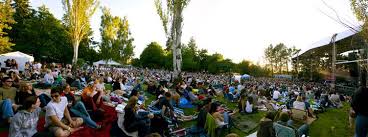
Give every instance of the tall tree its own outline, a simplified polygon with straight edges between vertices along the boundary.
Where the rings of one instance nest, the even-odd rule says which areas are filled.
[[[14,44],[10,42],[10,40],[8,36],[7,35],[8,33],[3,30],[10,30],[12,29],[11,25],[15,23],[14,19],[13,18],[14,10],[11,6],[11,0],[0,0],[0,53],[3,53],[11,50],[11,46],[15,45]]]
[[[274,72],[274,65],[276,56],[274,48],[272,44],[271,44],[264,50],[265,54],[264,52],[265,56],[265,58],[268,62],[270,66],[272,74],[273,76]]]
[[[92,16],[95,12],[99,5],[99,1],[97,0],[62,0],[63,6],[66,13],[65,14],[64,19],[65,23],[68,28],[68,32],[70,37],[71,37],[71,41],[73,48],[73,59],[72,61],[74,65],[76,64],[78,57],[78,51],[79,45],[82,40],[86,34],[87,34],[90,27],[90,25],[89,21]]]
[[[184,9],[188,4],[190,0],[166,0],[166,7],[165,9],[161,0],[155,0],[155,5],[157,12],[158,16],[159,15],[162,22],[167,39],[167,44],[166,42],[167,47],[171,48],[173,55],[173,65],[174,77],[177,77],[178,75],[181,71],[182,60],[181,49],[181,41],[182,31],[183,21],[183,17],[182,13]]]
[[[36,12],[36,11],[30,8],[29,1],[27,0],[14,0],[14,2],[12,6],[15,10],[15,12],[13,16],[16,23],[12,26],[12,30],[9,31],[9,36],[11,40],[15,45],[13,49],[18,51],[22,51],[29,50],[33,45],[28,41],[32,41],[34,38],[32,33],[34,32],[31,23],[35,16]]]
[[[163,61],[165,56],[164,55],[164,51],[160,45],[156,42],[152,42],[143,50],[140,56],[140,62],[143,67],[154,68],[162,68],[164,62]]]
[[[103,6],[102,10],[103,14],[101,17],[101,25],[100,30],[102,38],[102,41],[100,45],[100,49],[103,59],[107,61],[107,60],[112,59],[120,62],[124,64],[126,64],[128,60],[130,60],[134,54],[133,50],[134,48],[133,44],[132,43],[134,39],[132,37],[129,28],[129,23],[127,17],[123,19],[117,16],[112,16],[109,9]]]
[[[364,44],[365,54],[364,52],[362,57],[368,55],[367,51],[368,51],[368,15],[368,0],[350,0],[352,9],[355,15],[359,21],[363,22],[361,32],[362,37],[364,40]],[[361,63],[361,66],[364,68],[362,69],[368,70],[368,62],[365,61]]]

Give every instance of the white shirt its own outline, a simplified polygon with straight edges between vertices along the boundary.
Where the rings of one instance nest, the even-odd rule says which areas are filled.
[[[112,82],[114,80],[110,77],[108,77],[107,80],[107,82]]]
[[[237,88],[240,93],[243,88],[244,90],[244,88],[240,83],[237,87]]]
[[[53,102],[55,101],[51,101],[47,104],[46,108],[46,112],[45,116],[46,118],[45,120],[46,124],[45,122],[45,127],[47,127],[51,125],[52,123],[51,118],[50,120],[50,116],[57,116],[59,120],[63,119],[64,115],[64,112],[68,104],[67,98],[65,97],[60,97],[61,101],[59,103]]]
[[[105,88],[104,83],[100,83],[96,85],[96,89],[99,90],[103,90],[101,91],[105,90]]]
[[[306,108],[305,103],[303,102],[298,101],[294,101],[293,106],[293,108],[301,110],[305,110]]]
[[[273,93],[273,99],[279,99],[279,96],[282,94],[278,91],[276,89]]]
[[[247,101],[246,104],[246,108],[245,109],[247,113],[252,113],[252,111],[253,105],[248,102],[250,101]]]
[[[54,82],[54,76],[51,74],[47,74],[49,73],[45,74],[44,79],[45,82],[51,84],[55,83]]]

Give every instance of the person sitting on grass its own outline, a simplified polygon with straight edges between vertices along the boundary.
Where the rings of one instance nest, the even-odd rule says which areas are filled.
[[[47,70],[47,72],[44,76],[44,86],[47,87],[51,87],[54,83],[54,78],[52,74],[51,70]]]
[[[246,98],[247,98],[246,94],[242,94],[240,97],[239,101],[238,102],[238,106],[239,112],[243,113],[244,111],[245,113],[246,102],[247,102]]]
[[[14,112],[17,111],[17,110],[20,105],[17,105],[15,102],[15,98],[17,91],[17,89],[13,87],[12,86],[13,80],[9,77],[4,77],[2,80],[3,85],[0,89],[0,102],[2,119],[9,124],[10,122],[11,117],[15,116],[14,115]]]
[[[152,114],[145,115],[145,117],[139,116],[137,113],[138,108],[139,110],[139,106],[137,105],[138,99],[136,96],[132,96],[129,100],[127,105],[124,109],[125,115],[124,114],[124,119],[125,119],[123,124],[126,130],[131,133],[132,132],[138,131],[139,136],[142,137],[150,133],[150,120],[148,119],[151,119],[155,116]]]
[[[91,109],[91,110],[95,111],[100,108],[100,107],[103,103],[102,97],[104,93],[102,90],[97,90],[96,85],[96,83],[90,83],[83,91],[81,96],[82,98],[82,100],[85,105],[87,109]]]
[[[218,128],[222,128],[226,125],[229,125],[231,121],[230,116],[231,116],[237,112],[226,111],[222,108],[218,102],[214,102],[209,106],[211,106],[209,112],[213,117],[215,120]]]
[[[258,132],[257,130],[257,137],[275,137],[275,131],[273,127],[273,121],[275,117],[276,113],[277,112],[267,112],[266,116],[260,120]]]
[[[309,128],[310,127],[306,124],[304,124],[298,128],[296,128],[293,126],[293,122],[290,118],[288,113],[286,112],[281,112],[281,113],[279,117],[279,121],[277,121],[277,123],[282,125],[285,126],[289,127],[295,130],[297,134],[298,137],[302,137],[300,136],[304,135],[308,136]],[[276,132],[278,132],[277,130]]]
[[[86,124],[88,126],[92,128],[98,129],[101,128],[101,125],[96,124],[96,122],[92,120],[83,103],[84,102],[78,101],[76,101],[73,93],[72,93],[70,85],[69,86],[68,84],[63,87],[63,91],[62,96],[64,96],[67,98],[68,102],[68,107],[70,111],[71,112],[75,115],[79,117],[83,118],[83,120]]]
[[[253,98],[249,96],[247,99],[246,103],[245,112],[249,114],[252,113],[254,113],[255,112],[253,102]]]
[[[9,137],[40,137],[45,136],[43,137],[51,136],[47,133],[39,132],[37,130],[37,125],[39,118],[40,113],[41,111],[40,104],[40,100],[35,96],[27,96],[29,97],[25,98],[18,112],[19,113],[16,113],[11,122],[9,130]]]
[[[301,96],[298,96],[296,100],[296,101],[293,102],[293,108],[295,109],[302,110],[306,110],[306,105],[304,101],[303,101]]]
[[[72,117],[74,118],[71,117],[68,109],[67,108],[68,102],[66,97],[61,97],[62,88],[53,88],[51,91],[52,102],[51,100],[46,107],[46,115],[45,113],[46,120],[45,127],[47,127],[51,133],[52,133],[57,137],[63,137],[68,136],[81,129],[81,125],[83,124],[83,120],[82,118]]]

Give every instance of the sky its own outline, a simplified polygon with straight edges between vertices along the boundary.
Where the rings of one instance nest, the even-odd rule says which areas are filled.
[[[353,25],[359,24],[354,15],[351,9],[349,0],[324,0],[330,8],[321,0],[257,0],[253,1],[247,0],[191,0],[189,4],[184,10],[184,25],[183,30],[182,43],[187,43],[192,36],[196,40],[197,46],[201,49],[206,49],[211,53],[220,53],[236,62],[243,60],[250,60],[256,63],[264,64],[264,50],[268,45],[282,43],[289,47],[294,46],[301,49],[307,49],[313,43],[327,37],[331,37],[335,33],[341,32],[348,29],[330,18],[338,19],[337,15],[346,23]],[[135,50],[135,57],[138,57],[143,50],[150,42],[155,41],[164,46],[166,39],[160,19],[156,12],[154,4],[154,0],[100,0],[100,6],[105,6],[110,8],[112,15],[122,17],[127,16],[130,24],[130,29],[134,39]],[[44,4],[49,8],[56,18],[60,19],[64,13],[62,6],[61,0],[30,0],[32,8],[36,8]],[[90,20],[92,28],[94,32],[93,36],[95,40],[100,41],[101,38],[99,28],[100,26],[102,11],[99,9]],[[335,9],[336,13],[331,9]]]

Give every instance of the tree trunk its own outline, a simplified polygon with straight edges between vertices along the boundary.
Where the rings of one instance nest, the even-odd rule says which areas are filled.
[[[73,67],[75,67],[78,59],[78,55],[79,41],[77,40],[73,42],[73,60],[72,61]]]
[[[172,30],[174,30],[173,36],[174,34],[173,41],[173,64],[174,78],[178,78],[179,73],[180,75],[182,62],[181,48],[181,44],[182,26],[182,8],[184,7],[178,7],[176,10],[175,14],[174,12],[173,26],[171,27],[176,27]]]

